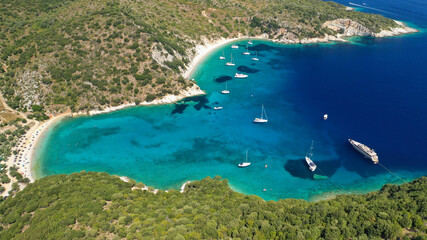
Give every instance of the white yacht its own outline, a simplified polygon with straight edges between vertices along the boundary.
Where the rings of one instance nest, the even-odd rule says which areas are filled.
[[[323,119],[326,120],[327,120],[328,116],[328,114],[324,114]]]
[[[220,92],[223,94],[229,94],[230,92],[227,88],[227,82],[226,84],[226,88]]]
[[[224,108],[220,106],[216,106],[215,108],[214,106],[214,110],[220,110]]]
[[[240,48],[236,45],[234,44],[230,47],[233,49],[237,49]]]
[[[354,148],[365,156],[369,158],[376,164],[379,162],[378,156],[376,152],[374,150],[363,144],[358,142],[351,139],[347,139]]]
[[[246,149],[246,158],[245,162],[243,162],[239,163],[238,167],[242,167],[240,168],[246,167],[252,164],[249,162],[248,161],[248,152]]]
[[[231,53],[231,58],[230,62],[226,62],[226,64],[224,65],[229,66],[235,66],[234,60],[232,56],[232,55]]]
[[[248,44],[250,45],[254,44],[250,41],[248,41]]]
[[[234,77],[237,78],[246,78],[249,76],[244,74],[238,73],[236,73]]]
[[[263,105],[262,106],[262,110],[261,117],[259,118],[255,118],[253,122],[256,123],[267,123],[268,121],[267,115],[265,109]]]
[[[309,168],[311,171],[315,171],[316,167],[317,168],[316,164],[312,161],[313,152],[314,146],[313,148],[314,141],[312,141],[312,144],[307,153],[305,157],[306,163],[308,164]]]

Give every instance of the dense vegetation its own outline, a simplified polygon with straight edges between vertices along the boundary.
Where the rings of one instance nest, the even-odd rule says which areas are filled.
[[[380,191],[362,195],[340,195],[335,199],[313,203],[302,200],[289,199],[277,201],[265,201],[255,195],[248,196],[234,192],[229,188],[226,180],[208,178],[193,182],[186,187],[185,193],[180,193],[176,190],[160,191],[156,194],[141,190],[143,184],[132,181],[126,182],[105,173],[82,173],[68,175],[59,175],[43,178],[28,186],[13,197],[9,197],[0,204],[0,239],[150,239],[154,238],[171,239],[215,239],[219,238],[254,239],[395,239],[396,237],[426,239],[427,203],[427,177],[421,178],[400,186],[387,184]]]
[[[73,111],[86,110],[129,102],[151,101],[167,94],[175,94],[194,83],[180,77],[194,53],[192,48],[204,38],[215,39],[222,37],[235,37],[241,34],[253,36],[266,33],[272,38],[290,37],[295,38],[316,37],[334,33],[331,29],[322,28],[322,22],[339,18],[349,18],[357,21],[376,32],[394,26],[395,22],[382,16],[351,11],[346,11],[344,6],[335,3],[318,0],[289,0],[285,1],[267,0],[245,0],[221,1],[199,0],[146,0],[142,1],[116,0],[67,0],[63,1],[47,0],[24,0],[20,1],[0,0],[0,91],[11,108],[31,112],[32,105],[43,105],[49,113],[64,112],[67,108]]]

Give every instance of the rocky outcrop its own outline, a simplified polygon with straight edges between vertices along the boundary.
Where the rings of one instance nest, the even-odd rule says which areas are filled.
[[[389,30],[383,30],[379,32],[381,33],[374,33],[373,36],[376,37],[388,37],[393,36],[406,34],[411,33],[419,32],[417,29],[411,28],[407,26],[403,23],[398,21],[394,21],[398,24],[398,27],[394,28],[392,28]]]
[[[328,28],[334,31],[338,32],[338,37],[362,36],[372,36],[373,32],[369,30],[369,29],[355,21],[348,19],[339,19],[331,21],[327,21],[321,26],[324,28]]]
[[[40,73],[36,71],[32,71],[28,70],[18,74],[17,81],[18,86],[16,89],[17,95],[21,96],[23,105],[25,108],[30,109],[32,105],[41,103],[42,96],[42,92],[40,86],[40,82],[39,82],[42,77]]]
[[[387,30],[382,30],[378,33],[373,32],[364,26],[357,22],[349,19],[339,19],[331,21],[327,21],[321,26],[330,29],[339,33],[335,36],[338,38],[356,36],[362,36],[383,37],[387,37],[394,36],[411,33],[418,32],[418,30],[411,28],[407,26],[403,23],[395,20],[398,26],[394,28]]]

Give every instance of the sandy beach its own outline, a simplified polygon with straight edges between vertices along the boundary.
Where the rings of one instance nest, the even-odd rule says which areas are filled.
[[[189,78],[193,72],[195,68],[210,52],[223,45],[227,43],[235,41],[241,39],[239,38],[230,38],[232,39],[220,38],[222,39],[214,40],[215,41],[204,40],[204,44],[202,44],[196,45],[195,49],[196,53],[193,59],[188,66],[186,71],[183,74],[184,78]]]

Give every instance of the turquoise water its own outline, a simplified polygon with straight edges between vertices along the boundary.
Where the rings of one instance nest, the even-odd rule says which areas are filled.
[[[382,39],[352,38],[353,44],[342,43],[301,45],[283,45],[256,40],[249,50],[253,53],[258,52],[259,62],[254,62],[247,56],[241,54],[245,49],[246,40],[239,41],[240,49],[230,49],[230,43],[214,51],[201,62],[192,76],[207,95],[187,99],[176,104],[145,107],[133,107],[107,114],[64,119],[47,131],[37,150],[34,169],[38,177],[55,174],[88,171],[104,171],[111,174],[124,175],[159,189],[179,188],[185,181],[218,175],[228,179],[233,189],[248,194],[255,194],[267,200],[286,198],[312,199],[326,193],[363,192],[377,189],[385,183],[402,183],[400,179],[378,165],[374,165],[351,147],[346,138],[353,138],[375,148],[382,164],[407,181],[427,173],[426,148],[427,96],[426,69],[422,65],[426,63],[427,50],[423,47],[427,38],[424,33],[404,37]],[[314,173],[329,176],[331,180],[314,180],[303,159],[314,139],[314,160],[319,167]],[[260,116],[262,103],[268,115],[269,124],[253,124],[253,119]],[[236,166],[244,159],[247,149],[251,166],[242,169]],[[225,66],[232,52],[236,63],[234,67]],[[247,79],[232,78],[236,72],[249,74]],[[219,93],[225,86],[225,80],[231,93],[227,95]],[[218,60],[224,49],[226,60]],[[322,119],[324,113],[330,114],[327,122]],[[223,106],[222,110],[214,111],[213,106]]]

